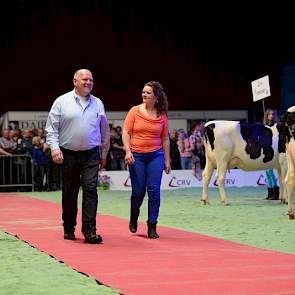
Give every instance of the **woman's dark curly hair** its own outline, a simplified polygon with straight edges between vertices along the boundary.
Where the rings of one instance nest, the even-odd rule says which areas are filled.
[[[163,89],[163,86],[158,82],[154,81],[150,81],[145,84],[145,86],[147,86],[151,87],[156,98],[157,98],[155,106],[157,110],[158,115],[165,113],[167,116],[168,110],[168,100],[166,95]]]
[[[268,126],[272,126],[276,123],[278,123],[278,120],[277,111],[273,109],[267,109],[264,114],[263,120],[263,124]],[[270,113],[273,112],[274,116],[273,120],[271,122],[268,117],[269,113]]]

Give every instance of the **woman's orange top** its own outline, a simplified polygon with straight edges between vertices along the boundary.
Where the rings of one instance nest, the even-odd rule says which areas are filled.
[[[130,148],[132,152],[138,152],[145,153],[152,152],[158,150],[162,147],[162,137],[168,137],[168,119],[166,115],[162,114],[156,118],[150,117],[142,113],[139,108],[139,105],[138,105],[131,108],[126,117],[124,123],[124,129],[128,131],[131,135],[130,142]]]

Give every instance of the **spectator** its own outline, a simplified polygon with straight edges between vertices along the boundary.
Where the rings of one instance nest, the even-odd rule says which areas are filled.
[[[204,169],[205,167],[206,158],[205,155],[205,150],[203,138],[204,134],[204,122],[200,121],[199,120],[196,124],[190,137],[190,142],[192,146],[192,152],[195,158],[197,158],[195,161],[199,162],[201,169]]]
[[[45,131],[44,128],[38,128],[37,133],[37,134],[41,139],[41,143],[45,143],[46,141]]]
[[[173,170],[180,170],[181,168],[180,152],[179,151],[177,142],[178,140],[178,131],[175,129],[174,128],[170,134],[170,150],[171,168]]]
[[[0,157],[0,169],[0,185],[8,185],[12,183],[13,173],[14,175],[13,170],[12,159],[10,158],[12,155],[16,150],[17,143],[10,138],[10,133],[9,129],[3,129],[1,133],[3,137],[0,137]]]
[[[274,173],[274,169],[267,169],[266,172],[266,181],[268,192],[266,199],[271,200],[278,200],[279,198],[279,188],[277,185],[277,179]],[[267,109],[264,114],[263,123],[265,125],[270,127],[277,123],[278,121],[277,113],[275,110],[271,109]]]
[[[32,134],[32,130],[28,129],[24,129],[22,133],[22,137],[18,140],[17,150],[17,154],[22,155],[22,157],[18,160],[18,164],[20,167],[20,183],[26,185],[32,182],[32,166],[31,159],[33,148]],[[24,189],[27,190],[31,190],[28,188]]]
[[[44,145],[41,140],[41,136],[34,136],[33,139],[33,143],[32,160],[34,167],[34,190],[37,191],[42,191],[44,188],[44,180],[46,173],[47,158],[45,153],[44,150]]]
[[[122,139],[122,134],[118,130],[117,128],[113,128],[112,130],[111,128],[111,154],[114,165],[114,169],[117,170],[125,170],[125,151]]]
[[[22,138],[19,138],[17,148],[17,153],[19,154],[32,156],[33,145],[32,136],[33,138],[32,130],[28,129],[24,129],[22,133]]]
[[[2,136],[0,139],[0,155],[11,156],[16,151],[17,143],[10,137],[10,133],[9,129],[6,128],[1,131]]]
[[[181,167],[183,169],[192,169],[192,161],[193,155],[192,151],[193,147],[192,146],[189,138],[187,134],[184,130],[185,129],[179,129],[178,134],[179,134],[177,143],[178,145],[179,153],[180,151]]]

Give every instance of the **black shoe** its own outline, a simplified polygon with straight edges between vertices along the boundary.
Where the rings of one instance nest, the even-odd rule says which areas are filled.
[[[74,235],[75,230],[73,229],[66,229],[68,230],[64,230],[64,239],[69,240],[74,240],[76,239],[75,237],[75,233]]]
[[[274,186],[274,198],[275,200],[279,200],[280,192],[280,188],[278,186]]]
[[[86,243],[93,244],[97,244],[102,243],[103,240],[101,236],[97,234],[96,235],[96,230],[95,226],[90,226],[83,230],[83,233],[85,240],[84,242]]]
[[[273,200],[274,196],[274,188],[268,188],[268,197],[267,195],[266,200]]]
[[[271,197],[270,196],[269,200],[279,200],[279,188],[278,186],[274,186],[274,188],[272,188],[273,193]]]
[[[130,217],[129,228],[130,232],[135,233],[137,232],[138,223],[137,222],[138,218],[132,217],[132,216]]]
[[[156,226],[157,224],[153,222],[149,222],[149,221],[147,222],[148,228],[148,238],[152,239],[156,239],[160,237],[159,236],[157,232],[156,231]]]

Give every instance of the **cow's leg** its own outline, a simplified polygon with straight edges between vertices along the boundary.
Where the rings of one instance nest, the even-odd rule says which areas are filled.
[[[292,184],[288,184],[287,187],[288,203],[288,213],[289,219],[294,219],[295,217],[294,213],[293,196],[294,187],[294,183]]]
[[[215,151],[215,155],[217,171],[217,184],[219,188],[219,191],[221,202],[225,204],[225,205],[229,205],[228,199],[225,190],[225,177],[230,161],[232,157],[233,144],[233,140],[231,137],[223,136],[219,135],[221,136],[220,140],[216,146]]]
[[[209,185],[214,169],[214,167],[211,161],[207,157],[205,167],[203,173],[203,185],[202,196],[201,200],[205,206],[209,204],[208,195],[208,189]]]
[[[280,153],[279,156],[279,163],[278,167],[275,167],[277,171],[279,180],[280,189],[280,193],[279,198],[283,204],[287,204],[287,193],[286,180],[287,170],[288,166],[286,153]]]
[[[226,160],[224,160],[217,163],[217,182],[219,189],[219,191],[221,202],[225,204],[225,205],[229,205],[228,199],[225,190],[225,184],[224,186],[226,173],[228,166],[228,161]]]
[[[288,169],[286,179],[287,186],[288,204],[288,211],[289,219],[294,219],[294,211],[293,198],[293,194],[295,183],[295,167],[293,162],[291,158],[288,162]]]
[[[286,205],[287,201],[287,196],[285,194],[286,187],[285,185],[285,181],[284,181],[281,168],[277,168],[276,170],[277,170],[278,177],[280,189],[279,198],[280,201],[281,199],[281,203],[285,203]]]

